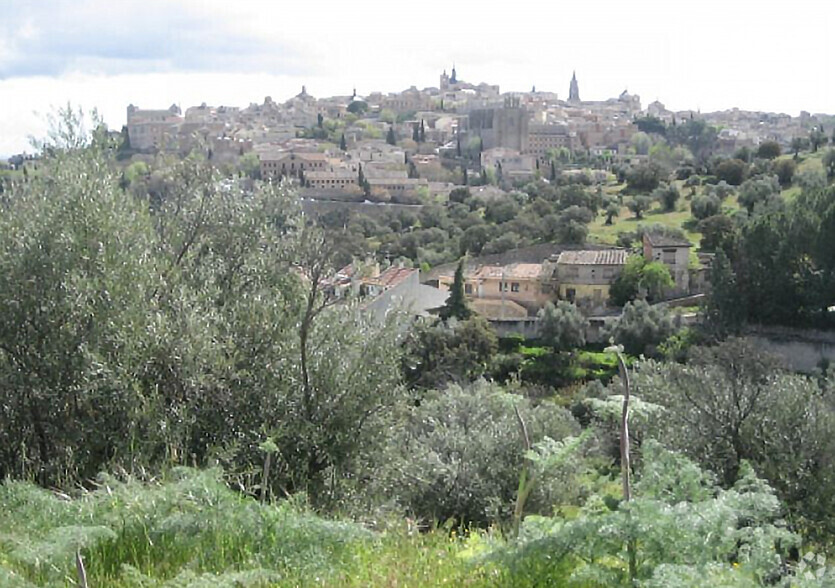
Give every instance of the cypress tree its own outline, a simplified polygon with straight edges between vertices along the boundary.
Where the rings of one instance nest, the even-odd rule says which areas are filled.
[[[347,146],[345,137],[344,133],[343,133],[340,140],[340,148],[343,152],[347,150]]]
[[[472,311],[469,307],[466,300],[464,288],[463,259],[461,259],[455,273],[449,296],[439,313],[439,317],[445,321],[453,317],[459,320],[466,320],[472,316]]]
[[[393,128],[393,126],[390,126],[387,134],[386,141],[387,143],[391,145],[395,145],[396,144],[396,140]]]

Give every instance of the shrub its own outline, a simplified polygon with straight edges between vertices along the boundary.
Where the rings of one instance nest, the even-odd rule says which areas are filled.
[[[446,521],[451,519],[461,526],[477,525],[481,526],[506,520],[512,511],[520,473],[524,462],[525,448],[514,407],[523,415],[531,442],[535,443],[547,436],[557,441],[578,431],[578,426],[568,411],[551,403],[534,406],[525,398],[505,391],[497,385],[480,382],[464,388],[454,385],[443,391],[432,392],[416,407],[409,410],[405,425],[395,428],[377,472],[385,495],[396,497],[401,506],[412,515],[428,521]],[[548,497],[558,486],[543,487],[531,497],[529,512],[547,512],[551,503]],[[562,491],[571,485],[565,482]]]
[[[652,306],[643,300],[636,300],[625,305],[621,317],[613,324],[608,333],[616,343],[623,345],[627,353],[634,355],[644,354],[649,355],[654,355],[658,345],[672,335],[675,329],[671,315],[663,308],[659,306]]]

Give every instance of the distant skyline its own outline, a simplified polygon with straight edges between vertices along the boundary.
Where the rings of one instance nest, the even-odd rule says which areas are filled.
[[[174,102],[184,108],[199,104],[245,106],[269,95],[280,102],[299,92],[303,84],[316,97],[350,93],[354,86],[360,94],[437,86],[439,74],[455,62],[461,80],[499,84],[502,91],[551,91],[567,99],[571,73],[576,70],[582,99],[602,101],[626,90],[640,95],[644,106],[657,99],[673,110],[719,111],[733,107],[798,115],[801,110],[835,113],[835,81],[825,66],[831,52],[826,35],[835,23],[835,4],[826,0],[797,0],[789,4],[748,1],[603,0],[593,3],[532,2],[508,4],[426,1],[413,5],[380,1],[293,3],[205,0],[32,0],[28,2],[0,1],[0,157],[31,149],[27,137],[45,135],[45,114],[70,101],[87,109],[97,108],[111,128],[121,128],[129,102],[144,108],[165,108]]]

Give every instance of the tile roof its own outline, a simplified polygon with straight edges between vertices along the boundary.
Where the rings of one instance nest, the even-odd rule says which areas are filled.
[[[412,268],[397,267],[393,266],[382,272],[378,277],[365,280],[364,282],[382,286],[387,289],[395,286],[407,279],[414,273],[419,270]]]
[[[625,265],[628,253],[626,249],[606,249],[604,250],[587,250],[563,251],[559,256],[557,263],[568,265]]]
[[[507,279],[517,278],[518,279],[536,279],[542,274],[542,264],[536,263],[514,263],[503,266],[499,265],[484,265],[479,267],[474,273],[466,277],[473,279],[484,279],[488,278]]]

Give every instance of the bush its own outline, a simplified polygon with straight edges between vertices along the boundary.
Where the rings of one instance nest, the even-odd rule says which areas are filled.
[[[712,194],[695,196],[691,202],[691,212],[694,218],[701,220],[720,213],[721,209],[720,201],[718,197]]]
[[[792,159],[781,159],[774,162],[772,166],[772,170],[776,175],[781,186],[784,187],[791,185],[797,166],[795,161]]]
[[[608,335],[613,338],[616,343],[623,345],[626,352],[632,355],[644,354],[650,356],[655,355],[657,346],[675,332],[672,316],[663,308],[659,306],[652,306],[643,300],[636,300],[625,305],[622,315],[609,330]]]
[[[737,186],[741,184],[744,180],[747,172],[748,166],[745,162],[738,159],[723,160],[715,169],[715,174],[718,179],[726,181],[729,185]]]
[[[680,197],[680,193],[677,187],[672,184],[667,185],[663,185],[655,190],[652,195],[653,199],[661,203],[662,209],[667,212],[674,211],[677,203]]]
[[[588,322],[574,304],[561,300],[555,305],[549,301],[539,312],[537,316],[539,321],[539,336],[545,344],[549,345],[556,351],[568,351],[585,345],[585,332]]]
[[[409,410],[405,424],[394,429],[377,471],[382,495],[396,497],[400,505],[411,515],[426,521],[453,521],[462,526],[481,526],[506,521],[512,511],[519,478],[524,462],[525,449],[514,407],[523,415],[531,442],[535,443],[547,436],[557,441],[578,432],[578,426],[568,411],[551,403],[534,406],[525,398],[505,391],[497,385],[480,382],[464,388],[454,385],[443,391],[432,392],[416,407]],[[529,512],[548,512],[557,486],[541,487],[529,501]]]

